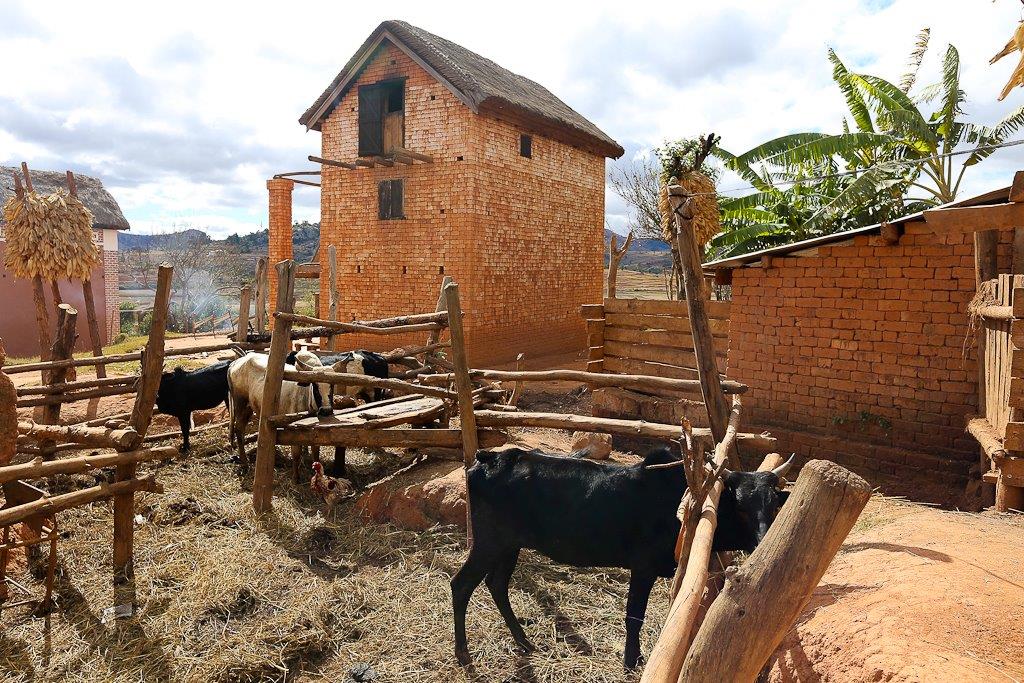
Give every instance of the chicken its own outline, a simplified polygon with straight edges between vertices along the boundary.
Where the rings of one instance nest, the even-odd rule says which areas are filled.
[[[1001,102],[1015,87],[1024,85],[1024,22],[1020,22],[1013,36],[1004,48],[990,60],[990,64],[993,64],[1000,59],[1016,51],[1022,51],[1021,58],[1013,72],[1009,80],[998,98]]]
[[[323,498],[326,504],[326,510],[328,514],[338,502],[353,497],[356,489],[350,480],[330,477],[324,474],[323,467],[319,461],[315,461],[312,466],[314,474],[310,481],[311,490]]]

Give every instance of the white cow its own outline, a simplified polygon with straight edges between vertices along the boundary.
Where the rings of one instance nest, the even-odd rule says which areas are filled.
[[[245,430],[252,416],[261,414],[268,358],[265,354],[251,352],[232,362],[228,369],[229,403],[230,426],[229,431],[229,442],[233,445],[237,443],[239,458],[243,471],[248,469],[249,463],[244,446]],[[282,413],[307,413],[311,415],[330,416],[332,412],[329,402],[330,385],[325,383],[316,384],[298,383],[291,381],[282,381],[278,411]],[[294,364],[286,363],[285,370],[315,370],[323,366],[317,354],[304,350],[289,356],[294,358]],[[300,447],[292,446],[293,470],[297,481],[301,455]]]

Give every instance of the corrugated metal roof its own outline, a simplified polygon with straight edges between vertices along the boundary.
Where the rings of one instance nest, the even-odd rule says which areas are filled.
[[[854,237],[880,233],[881,224],[872,225],[770,248],[758,251],[708,262],[702,265],[704,270],[712,270],[745,267],[761,260],[764,256],[773,256],[794,255],[798,252],[826,245],[833,245],[853,240]],[[1008,200],[1010,187],[993,190],[971,198],[947,204],[937,208],[962,207],[1004,202]],[[891,225],[900,225],[923,220],[923,212],[918,212],[890,221]]]

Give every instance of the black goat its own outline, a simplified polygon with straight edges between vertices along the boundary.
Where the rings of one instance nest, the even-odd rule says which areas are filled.
[[[156,408],[161,413],[174,416],[178,419],[183,437],[183,442],[179,450],[186,453],[190,448],[189,439],[192,422],[191,416],[193,411],[213,408],[223,402],[227,406],[228,396],[227,372],[231,361],[223,361],[197,370],[187,371],[178,366],[173,372],[162,373],[156,399]]]
[[[579,567],[622,567],[631,571],[626,610],[625,668],[634,669],[640,658],[639,636],[650,593],[657,577],[671,577],[675,570],[674,548],[681,525],[675,514],[687,485],[682,467],[647,469],[649,465],[675,462],[667,447],[652,450],[641,464],[625,466],[519,449],[477,452],[477,462],[468,471],[468,494],[474,540],[467,560],[451,581],[457,658],[465,666],[470,660],[465,628],[466,609],[471,594],[483,580],[516,643],[527,652],[533,649],[511,608],[508,595],[509,582],[522,548],[534,549],[557,562]],[[793,460],[770,472],[727,472],[720,502],[714,550],[755,550],[788,495],[778,489],[780,479]]]

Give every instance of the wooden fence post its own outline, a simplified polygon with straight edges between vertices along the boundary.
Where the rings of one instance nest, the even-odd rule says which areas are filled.
[[[251,286],[247,285],[241,288],[240,293],[239,313],[236,326],[235,342],[245,342],[248,338],[248,332],[252,291]]]
[[[253,485],[253,506],[258,515],[268,512],[272,509],[274,466],[276,444],[276,430],[269,422],[269,418],[277,414],[286,357],[291,346],[290,334],[292,323],[286,318],[275,314],[265,381],[262,405],[259,420],[258,443]],[[279,313],[291,313],[294,298],[295,264],[294,260],[286,260],[275,264],[278,278],[278,285],[275,310]]]
[[[57,308],[57,328],[56,335],[51,348],[51,358],[55,360],[63,360],[72,358],[76,336],[77,311],[68,304],[60,304]],[[61,410],[61,402],[44,405],[41,422],[45,424],[58,424]],[[49,378],[51,384],[64,384],[70,368],[66,367],[52,369]],[[55,444],[49,441],[40,442],[41,455],[45,459],[51,458],[54,452],[52,448]]]
[[[268,259],[265,257],[260,257],[257,261],[255,277],[256,295],[256,307],[255,312],[256,328],[257,334],[264,334],[266,330],[267,300],[269,283],[268,276]]]
[[[329,278],[328,282],[329,290],[329,313],[328,320],[334,322],[338,322],[337,279],[337,271],[336,248],[333,244],[328,246]],[[337,351],[340,345],[340,341],[337,335],[328,338],[327,348],[333,351]]]
[[[709,416],[709,425],[716,443],[723,439],[727,428],[729,408],[721,386],[712,333],[706,308],[706,296],[701,259],[690,222],[692,215],[689,199],[680,186],[670,186],[668,190],[670,204],[676,224],[678,250],[680,255],[681,269],[693,340],[698,376],[701,382],[703,399]],[[741,468],[737,454],[732,452],[729,459],[730,467],[736,470]]]
[[[151,328],[141,363],[141,374],[135,401],[129,423],[136,433],[136,439],[125,450],[136,448],[141,442],[150,424],[163,368],[164,344],[173,267],[162,263],[158,270],[157,283]],[[133,579],[134,491],[129,491],[113,497],[113,563],[115,584],[128,583]],[[136,463],[116,466],[115,481],[124,481],[134,479],[137,467]]]
[[[812,593],[870,497],[872,488],[865,480],[834,463],[815,459],[805,465],[788,500],[759,546],[727,583],[723,591],[712,604],[685,660],[679,679],[688,683],[708,681],[753,681],[806,605]]]
[[[458,285],[452,281],[445,285],[443,292],[445,298],[452,346],[452,360],[454,377],[458,398],[458,406],[463,447],[464,461],[467,471],[475,461],[475,455],[479,445],[472,393],[473,391],[465,345],[463,322]],[[473,531],[469,509],[469,501],[467,495],[467,530],[468,544],[472,546]]]

